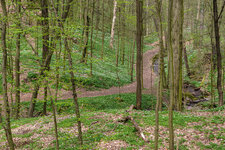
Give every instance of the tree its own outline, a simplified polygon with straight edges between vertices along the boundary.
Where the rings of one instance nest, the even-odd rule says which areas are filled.
[[[173,4],[173,0],[169,0],[168,15],[168,34],[167,32],[168,40],[169,55],[170,73],[170,96],[169,113],[169,148],[170,150],[174,150],[174,138],[173,121],[173,114],[174,96],[174,74],[173,57],[173,52],[172,39],[171,35],[172,29],[172,21],[173,21],[172,17]]]
[[[67,36],[64,40],[65,46],[66,49],[68,54],[69,66],[71,78],[72,90],[74,102],[75,107],[75,111],[77,119],[78,129],[78,138],[81,146],[83,144],[81,124],[80,118],[80,114],[78,100],[76,90],[75,78],[73,70],[73,63],[71,55],[71,50],[68,44],[68,41]]]
[[[112,23],[111,32],[110,44],[110,48],[113,49],[114,35],[115,33],[114,29],[115,30],[116,17],[117,5],[117,0],[114,0],[114,4],[113,15]]]
[[[104,0],[102,2],[102,40],[101,53],[101,59],[103,59],[104,53],[104,47],[105,33],[103,32],[105,32],[104,28],[105,18],[104,20],[105,15],[104,10],[105,12],[104,7]]]
[[[156,113],[156,119],[155,136],[155,149],[157,150],[158,148],[158,140],[159,122],[159,116],[158,111],[160,110],[161,112],[162,108],[162,100],[163,86],[163,82],[164,64],[164,53],[163,36],[162,19],[161,13],[162,11],[162,1],[160,0],[156,0],[156,10],[159,21],[159,30],[158,34],[160,46],[160,55],[159,53],[160,67],[159,78],[157,92],[157,96]]]
[[[49,42],[50,44],[49,39],[49,19],[48,6],[49,8],[48,3],[48,1],[46,0],[42,0],[41,3],[42,20],[42,42],[43,40],[42,45],[42,65],[44,62],[44,61],[49,53]],[[48,93],[47,86],[48,83],[45,79],[44,84],[45,84],[44,87],[44,98],[43,111],[43,115],[47,115],[47,97]],[[49,71],[50,70],[50,66],[49,65],[46,69],[46,71]],[[46,76],[46,73],[44,73],[45,75],[43,76]],[[41,66],[43,67],[43,65]]]
[[[95,8],[94,10],[95,4],[95,0],[93,0],[92,3],[92,8],[91,13],[92,11],[91,20],[91,40],[90,38],[91,42],[91,48],[90,46],[91,51],[91,55],[90,53],[91,57],[91,59],[90,62],[91,60],[90,65],[90,76],[94,75],[93,74],[92,71],[93,73],[92,69],[93,71],[93,34],[94,30],[93,32],[94,28],[94,14]]]
[[[141,109],[142,91],[141,71],[142,63],[142,42],[143,24],[143,19],[142,15],[143,11],[143,0],[136,0],[136,34],[137,48],[136,65],[136,78],[137,82],[136,95],[136,105],[137,109]]]
[[[90,22],[90,18],[88,14],[89,10],[89,0],[86,2],[86,7],[84,9],[84,25],[83,29],[84,37],[84,46],[82,55],[81,62],[85,62],[85,64],[87,60],[86,59],[87,52],[88,48],[89,34]]]
[[[6,38],[7,20],[7,13],[6,4],[5,0],[1,0],[1,4],[3,13],[2,30],[1,37],[1,42],[3,55],[2,66],[2,78],[3,82],[2,83],[3,91],[4,109],[5,120],[2,125],[5,131],[6,136],[9,148],[11,149],[9,150],[13,150],[15,149],[13,140],[12,135],[11,128],[10,115],[10,111],[8,98],[7,91],[7,55]]]
[[[29,110],[28,115],[29,117],[33,117],[33,115],[35,108],[37,98],[39,89],[41,85],[41,83],[39,82],[37,82],[34,87],[34,89],[32,93],[32,98],[31,98]],[[51,49],[46,56],[46,58],[42,61],[41,66],[38,77],[41,78],[43,78],[45,75],[45,73],[48,69],[50,65],[52,56],[54,52],[55,51]],[[60,20],[61,24],[63,24],[66,20],[68,16],[70,10],[70,6],[73,0],[68,0],[66,4],[64,5],[65,7],[59,20]],[[56,35],[56,39],[57,41],[60,37],[60,35],[58,34]],[[55,28],[53,33],[57,33],[59,33],[55,31]]]
[[[17,35],[16,44],[16,49],[15,66],[15,84],[16,92],[15,96],[16,106],[16,117],[18,120],[20,113],[20,59],[21,41],[20,43],[21,38],[21,34],[20,31]],[[18,30],[21,30],[21,0],[17,0],[16,2],[18,17],[17,26]]]
[[[222,106],[223,104],[223,98],[222,81],[222,60],[220,48],[220,40],[219,27],[219,23],[220,15],[222,14],[223,10],[222,8],[221,12],[219,16],[218,13],[217,0],[213,0],[213,7],[214,23],[214,29],[216,45],[215,49],[216,47],[217,63],[217,86],[219,98],[219,106]],[[224,1],[223,8],[224,8],[225,3]]]
[[[47,70],[48,72],[50,68],[50,66],[51,58],[53,54],[53,51],[49,51],[49,30],[48,5],[48,1],[46,0],[41,0],[41,6],[42,18],[42,41],[43,39],[42,48],[42,58],[41,67],[39,75],[40,78],[43,78],[45,75]],[[30,103],[29,114],[28,112],[29,117],[33,117],[34,109],[35,109],[36,101],[38,94],[39,89],[41,84],[41,81],[39,81],[39,82],[35,84],[34,90],[32,94],[32,97]],[[47,96],[47,87],[46,84],[44,88],[45,94],[45,101],[43,107],[43,114],[46,114]],[[46,81],[45,84],[47,83]]]
[[[177,91],[178,89],[178,97],[177,110],[180,111],[182,110],[182,97],[183,97],[182,95],[183,91],[182,93],[183,81],[182,82],[183,78],[183,74],[182,74],[183,69],[182,65],[183,66],[182,60],[183,52],[183,47],[184,49],[183,42],[183,30],[184,14],[184,7],[183,0],[178,0],[178,10],[179,14],[178,18],[179,22],[179,41],[178,48],[179,46],[178,53],[179,58],[178,60],[179,64],[178,85],[179,85]]]

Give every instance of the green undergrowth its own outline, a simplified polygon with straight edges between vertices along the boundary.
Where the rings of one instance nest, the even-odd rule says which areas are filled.
[[[134,106],[136,103],[136,95],[134,94],[118,94],[114,95],[102,96],[97,97],[79,98],[79,104],[81,108],[81,111],[107,111],[111,110],[111,111],[120,109],[124,109],[124,108],[133,104]],[[72,99],[67,99],[69,100],[58,100],[56,103],[57,109],[59,113],[71,113],[71,114],[75,113],[74,108],[74,104]],[[156,99],[154,96],[148,95],[143,95],[142,101],[143,105],[142,108],[146,110],[150,110],[155,108],[154,107],[156,103]],[[42,110],[43,101],[38,101],[36,107],[36,113],[41,112]],[[30,107],[29,106],[30,102],[23,102],[23,104],[22,109],[25,110]],[[50,101],[47,101],[48,105],[47,110],[50,111],[52,110],[50,105]]]
[[[131,66],[130,64],[131,52],[133,48],[133,39],[125,38],[125,46],[123,47],[121,41],[119,48],[120,51],[119,56],[119,64],[116,68],[116,51],[118,48],[117,40],[117,36],[115,36],[114,50],[109,47],[110,38],[110,34],[106,33],[105,35],[104,48],[104,53],[103,58],[101,58],[102,50],[102,40],[101,35],[103,34],[99,31],[94,31],[93,38],[93,59],[90,58],[90,50],[91,46],[90,38],[88,43],[87,58],[87,63],[81,63],[82,51],[82,42],[81,35],[82,31],[79,25],[74,25],[74,29],[67,32],[72,38],[77,39],[78,43],[74,43],[70,41],[70,45],[72,49],[73,69],[75,76],[76,82],[78,86],[83,87],[90,90],[94,90],[104,88],[109,88],[113,86],[121,86],[127,84],[131,82],[130,71]],[[31,83],[35,82],[37,79],[40,67],[38,60],[41,60],[42,54],[42,45],[41,34],[37,31],[37,27],[34,27],[28,30],[33,38],[38,38],[39,55],[35,57],[35,55],[28,44],[24,38],[21,38],[21,74],[25,74],[24,78],[21,85],[23,92],[29,92],[33,84],[27,84],[27,81]],[[63,40],[62,45],[61,59],[57,63],[55,52],[52,58],[51,65],[51,70],[49,74],[52,81],[55,77],[56,73],[56,67],[59,66],[60,82],[59,88],[70,89],[70,73],[69,66],[67,58],[67,54],[63,46]],[[12,50],[10,55],[15,56],[16,44],[15,46],[15,42],[8,43]],[[158,39],[154,36],[146,38],[147,43],[153,43]],[[144,44],[144,52],[153,48],[153,47]],[[90,77],[90,64],[92,61],[93,67],[92,75]],[[134,49],[134,59],[136,59],[136,49]],[[122,58],[123,52],[124,50],[124,63],[122,63]],[[8,80],[10,83],[12,79],[8,75]],[[58,41],[57,43],[57,50],[60,49]],[[133,74],[135,79],[135,69]],[[51,87],[55,88],[54,83]],[[0,86],[0,93],[1,91],[1,85]]]
[[[135,104],[135,94],[122,94],[120,95],[113,95],[88,98],[79,98],[79,102],[81,114],[81,119],[83,130],[83,135],[84,145],[80,148],[77,136],[77,128],[76,123],[77,119],[75,115],[75,108],[72,100],[59,100],[56,104],[58,113],[57,118],[60,149],[98,149],[102,143],[109,143],[115,141],[121,141],[126,142],[128,147],[123,149],[139,149],[144,147],[148,149],[154,149],[154,141],[151,140],[147,145],[138,135],[136,130],[131,122],[121,122],[119,121],[129,114],[125,111],[128,110],[130,105]],[[32,139],[30,143],[28,142],[17,148],[24,149],[54,149],[54,142],[55,144],[54,135],[53,120],[51,111],[50,102],[48,102],[48,116],[41,116],[33,118],[22,118],[19,120],[12,120],[13,135],[21,140]],[[191,114],[192,112],[185,113],[174,111],[174,129],[194,128],[192,129],[197,130],[205,133],[206,138],[213,140],[215,138],[223,141],[225,138],[223,134],[215,133],[217,127],[223,124],[225,120],[224,116],[217,115],[209,116],[199,116]],[[154,135],[154,130],[147,132],[147,128],[154,128],[155,124],[155,113],[154,108],[156,100],[155,96],[143,95],[143,100],[142,102],[143,110],[133,110],[131,115],[141,128],[143,128],[146,136]],[[165,111],[159,112],[159,122],[160,126],[165,128],[163,132],[166,136],[168,133],[168,112],[164,106]],[[206,145],[199,143],[190,143],[195,144],[202,150],[208,148],[220,149],[222,145],[213,143],[209,145]],[[39,101],[36,106],[36,113],[41,112],[42,110],[43,103]],[[43,146],[44,141],[43,140],[44,137],[52,139],[47,147]],[[25,134],[15,133],[15,129],[22,126],[21,130],[26,130]],[[29,102],[22,102],[22,109],[26,109],[29,105]],[[167,140],[166,137],[160,137],[160,146],[163,146],[162,139]],[[179,140],[180,144],[188,140],[184,137]],[[0,143],[5,140],[4,135],[0,139]],[[1,135],[5,134],[0,126],[0,131]],[[180,149],[185,149],[185,146],[180,145]],[[189,123],[193,123],[195,126],[189,126]],[[214,111],[216,112],[223,111],[219,109]],[[213,130],[207,127],[212,125]],[[29,130],[25,128],[31,126]],[[224,131],[221,127],[219,130]],[[34,139],[33,135],[37,135]]]

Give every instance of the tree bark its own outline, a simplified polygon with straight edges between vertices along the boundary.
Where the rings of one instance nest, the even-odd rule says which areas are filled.
[[[3,16],[4,20],[2,21],[2,25],[1,42],[3,55],[2,60],[2,81],[3,79],[2,85],[3,91],[2,89],[4,104],[4,110],[5,120],[3,123],[3,127],[5,131],[6,136],[9,148],[11,149],[9,150],[13,150],[15,149],[13,140],[12,135],[11,129],[10,116],[10,111],[8,98],[7,91],[7,52],[6,41],[6,37],[7,19],[7,15],[6,4],[5,0],[1,0],[1,4],[3,13]]]
[[[114,0],[114,4],[113,15],[112,23],[111,32],[110,44],[110,48],[113,49],[114,38],[115,30],[116,17],[117,5],[117,0]]]
[[[86,23],[84,29],[85,34],[84,41],[84,49],[83,50],[81,62],[86,62],[87,60],[86,59],[88,44],[89,31],[90,23],[90,18],[88,17],[88,13],[85,17],[86,17],[86,22],[85,20]]]
[[[51,58],[46,66],[45,62],[49,54],[49,20],[48,15],[49,17],[48,10],[48,0],[41,0],[41,14],[43,18],[42,23],[42,55],[41,70],[43,71],[40,71],[40,78],[41,76],[44,77],[45,75],[45,71],[48,70],[50,64]],[[33,115],[35,107],[36,101],[38,94],[38,92],[40,88],[40,81],[37,83],[36,84],[34,90],[32,94],[32,98],[30,104],[29,113],[29,117],[33,117]],[[46,102],[45,102],[43,108],[45,114],[45,108]],[[45,94],[47,93],[47,89],[45,87]],[[52,53],[51,54],[52,56]]]
[[[72,90],[74,103],[75,107],[75,111],[77,119],[78,129],[78,139],[80,143],[80,145],[83,145],[82,132],[81,122],[80,115],[78,100],[77,95],[76,89],[75,78],[73,70],[73,63],[71,55],[71,50],[68,44],[67,36],[64,40],[65,47],[67,51],[68,54],[69,66],[71,78]]]
[[[131,71],[130,69],[131,82],[135,81],[134,80],[133,77],[134,79],[133,75],[134,71],[134,53],[136,40],[134,38],[133,44],[131,58]]]
[[[182,75],[183,69],[182,57],[183,55],[183,30],[184,14],[184,7],[183,0],[179,0],[178,3],[178,7],[179,17],[178,15],[179,23],[179,44],[178,48],[179,47],[178,51],[179,51],[178,53],[179,57],[178,62],[179,60],[179,68],[178,77],[179,75],[178,80],[179,78],[178,83],[179,81],[178,86],[178,97],[177,110],[180,111],[182,110],[182,95],[183,79],[183,73]]]
[[[142,16],[143,10],[143,1],[141,0],[136,0],[136,13],[137,17],[136,24],[136,32],[137,50],[136,67],[136,78],[137,82],[136,95],[136,105],[137,109],[141,109],[142,93],[142,83],[141,78],[142,56],[142,40],[143,20]]]
[[[222,81],[222,60],[220,48],[220,42],[219,25],[219,18],[218,13],[217,0],[213,0],[213,6],[214,22],[214,29],[215,35],[216,47],[217,63],[217,86],[219,98],[219,106],[222,106],[224,102],[223,101]]]
[[[104,24],[105,20],[104,19],[105,15],[104,10],[104,0],[102,0],[102,41],[101,54],[101,59],[103,59],[104,53],[104,47],[105,33],[103,32],[105,32],[104,28]]]
[[[21,38],[21,34],[20,32],[17,34],[16,45],[16,49],[15,66],[15,84],[16,92],[15,96],[16,106],[16,111],[15,109],[16,115],[16,119],[18,119],[20,115],[20,53],[21,47],[20,49],[21,41],[20,43]],[[21,30],[21,16],[20,18],[21,12],[21,0],[17,0],[17,5],[16,3],[17,8],[17,12],[19,16],[18,18],[18,22],[17,27],[20,31]]]
[[[29,117],[33,117],[33,115],[35,107],[38,94],[38,93],[41,83],[39,82],[35,84],[34,90],[32,94],[32,98],[31,98],[29,110],[28,115]],[[52,56],[54,52],[52,49],[48,54],[46,58],[41,65],[42,65],[40,70],[39,77],[44,77],[44,72],[49,68]],[[71,4],[74,1],[72,0],[68,0],[66,4],[65,3],[65,8],[63,12],[62,11],[62,16],[60,20],[59,26],[64,23],[69,13],[70,8]],[[56,38],[59,39],[59,35],[57,35]],[[55,30],[54,32],[56,32]],[[57,16],[57,13],[56,14]]]
[[[160,64],[160,69],[158,85],[157,93],[157,97],[156,110],[155,108],[156,114],[156,118],[155,123],[156,121],[155,132],[155,150],[159,149],[158,148],[158,139],[159,133],[158,135],[159,127],[159,115],[158,111],[160,110],[161,112],[162,108],[162,102],[163,86],[163,82],[164,64],[164,53],[163,36],[162,19],[161,13],[162,9],[161,7],[162,5],[162,1],[160,0],[156,0],[156,9],[159,21],[159,30],[158,35],[160,42],[159,40],[160,48],[160,52],[159,56]]]
[[[188,77],[189,77],[189,79],[191,74],[189,65],[188,60],[186,47],[185,45],[183,49],[184,55],[184,61],[187,73]]]
[[[173,57],[173,52],[172,39],[171,35],[172,29],[173,16],[172,14],[173,4],[173,0],[169,0],[168,15],[168,39],[169,45],[168,43],[169,53],[170,60],[169,58],[170,64],[170,97],[169,114],[169,148],[170,150],[174,150],[174,137],[173,120],[173,113],[174,97],[174,74]]]
[[[58,129],[57,124],[56,109],[55,104],[52,97],[51,91],[49,87],[50,86],[47,87],[50,95],[51,104],[53,113],[54,127],[56,142],[56,149],[59,150],[59,146],[58,135]]]
[[[94,23],[94,14],[95,8],[94,10],[95,4],[95,0],[93,0],[92,3],[92,9],[91,24],[91,49],[90,47],[91,51],[91,52],[90,56],[91,54],[90,65],[90,76],[94,75],[93,74],[93,37]]]

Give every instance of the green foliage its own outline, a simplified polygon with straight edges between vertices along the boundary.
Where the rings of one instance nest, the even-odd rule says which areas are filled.
[[[158,33],[156,32],[154,32],[149,35],[144,37],[144,43],[146,44],[153,43],[158,40]]]
[[[214,143],[210,143],[210,145],[205,145],[202,143],[198,143],[198,146],[200,146],[202,150],[203,149],[207,149],[220,150],[225,150],[224,145],[219,145]]]
[[[0,95],[2,92],[2,74],[0,74]]]
[[[98,149],[98,144],[103,141],[107,143],[116,140],[120,140],[125,142],[129,145],[127,149],[139,149],[144,145],[151,149],[153,148],[153,141],[146,145],[144,141],[138,136],[133,124],[128,121],[127,123],[121,123],[117,121],[127,115],[126,112],[130,105],[136,102],[135,94],[122,94],[120,95],[114,95],[86,98],[79,98],[79,102],[81,111],[81,119],[83,130],[84,145],[80,148],[77,136],[77,127],[76,125],[77,119],[74,114],[75,106],[74,108],[73,100],[60,100],[56,103],[58,115],[57,119],[58,125],[60,149]],[[206,132],[203,126],[207,126],[210,124],[221,124],[225,121],[223,116],[213,116],[208,118],[201,116],[188,115],[182,112],[174,112],[174,128],[179,129],[185,128],[190,123],[202,122],[202,124],[194,126],[193,128],[202,132]],[[140,127],[144,128],[155,125],[155,113],[154,109],[156,98],[149,95],[143,95],[143,110],[133,110],[132,116],[139,125]],[[49,126],[52,122],[52,115],[48,116],[33,118],[23,118],[19,120],[12,120],[12,128],[16,128],[26,124],[41,124],[40,127],[24,135],[15,135],[15,137],[25,138],[30,137],[34,132],[43,135],[47,135],[54,136],[54,128],[47,130],[43,127]],[[168,127],[168,111],[159,112],[159,122],[160,126]],[[40,139],[36,138],[34,143],[29,143],[20,148],[43,148]],[[213,135],[213,130],[208,130],[207,133],[209,139],[225,139],[222,134]],[[211,144],[207,146],[200,143],[197,145],[203,149],[205,148],[220,149],[222,145]],[[187,140],[183,135],[179,135],[179,149],[186,150],[185,146],[181,145]],[[43,103],[38,100],[36,113],[42,111]],[[29,106],[29,102],[22,102],[22,108],[25,108]],[[48,111],[51,111],[50,103],[48,100]],[[54,145],[50,145],[47,149],[54,149]],[[160,144],[162,144],[162,140],[160,137]],[[148,133],[143,133],[147,135],[148,137]],[[3,137],[0,141],[4,140]],[[196,144],[194,141],[192,144]],[[152,109],[154,110],[147,110]]]
[[[27,77],[28,80],[33,81],[37,80],[38,76],[39,75],[35,72],[31,71],[29,71]]]
[[[81,111],[103,111],[113,109],[111,110],[123,109],[133,104],[134,106],[136,103],[136,98],[135,94],[122,94],[118,95],[112,95],[96,97],[84,98],[79,98],[79,104],[81,107],[82,108]],[[70,100],[58,100],[56,103],[57,109],[59,113],[75,113],[74,108],[73,100],[69,99]],[[156,103],[156,99],[154,96],[148,95],[143,95],[142,104],[143,102],[143,109],[148,110],[154,108]],[[41,101],[37,101],[36,108],[36,112],[41,112],[43,108],[42,109],[43,102]],[[29,102],[23,102],[23,107],[28,108],[29,108]],[[47,110],[51,112],[51,108],[50,101],[47,101],[48,105]],[[117,100],[119,96],[121,100]]]

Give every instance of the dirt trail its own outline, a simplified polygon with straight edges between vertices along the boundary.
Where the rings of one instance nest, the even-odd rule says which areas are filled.
[[[156,43],[148,44],[150,45],[156,47],[151,50],[149,50],[143,54],[143,67],[144,79],[143,84],[144,82],[144,88],[143,93],[146,94],[152,93],[153,94],[157,94],[155,93],[156,89],[154,87],[154,83],[156,75],[154,73],[151,68],[151,60],[154,55],[158,53],[159,49],[157,45],[158,45],[158,42],[154,42]],[[93,97],[100,96],[111,95],[121,93],[134,93],[136,90],[136,82],[133,82],[133,83],[126,85],[123,86],[119,88],[120,87],[112,87],[109,89],[104,89],[97,91],[87,91],[84,89],[78,89],[78,97]],[[58,94],[58,99],[67,99],[72,98],[72,91],[60,90]],[[21,93],[21,101],[30,101],[31,97],[32,97],[32,93]],[[43,99],[43,91],[41,90],[39,95],[38,98],[39,99]],[[0,103],[3,103],[3,101],[1,100],[0,101]],[[0,95],[0,100],[2,97],[2,95]],[[152,74],[152,78],[151,76]],[[151,84],[152,82],[152,86]]]
[[[143,58],[143,63],[144,79],[143,84],[144,82],[144,88],[143,93],[148,94],[146,93],[150,93],[155,94],[154,81],[154,80],[156,76],[152,70],[151,67],[151,63],[150,63],[153,56],[158,53],[159,49],[156,45],[159,43],[157,42],[148,45],[155,46],[156,46],[155,48],[144,53]],[[119,88],[120,87],[112,87],[109,89],[103,89],[99,91],[92,91],[78,90],[78,97],[93,97],[100,96],[111,95],[121,93],[132,93],[136,92],[136,81],[130,84],[126,85],[125,85]],[[72,98],[72,92],[68,91],[59,94],[59,99],[65,99]],[[151,92],[151,82],[153,87]],[[152,74],[152,83],[151,80],[151,72]]]

